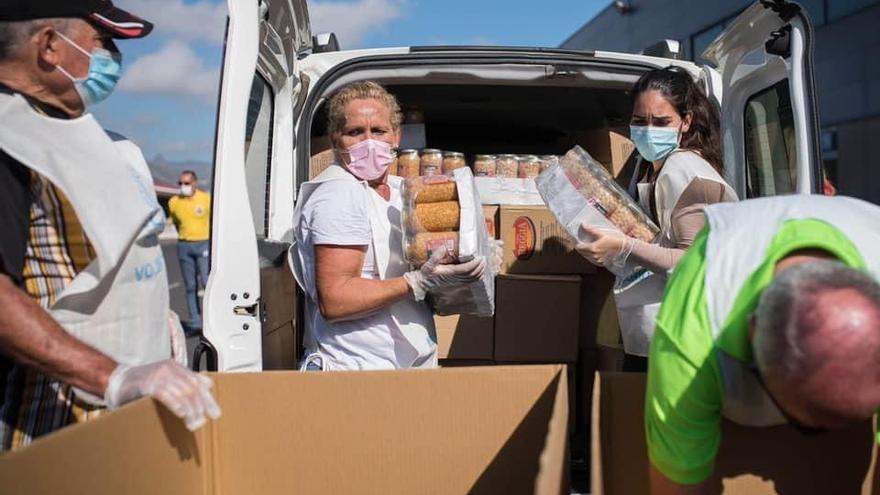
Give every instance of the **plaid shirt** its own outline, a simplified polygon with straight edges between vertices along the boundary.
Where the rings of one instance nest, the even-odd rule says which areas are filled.
[[[79,271],[85,268],[96,256],[69,201],[61,191],[40,175],[33,173],[31,179],[33,202],[30,209],[30,220],[23,274],[26,292],[44,308],[49,309]],[[16,365],[8,375],[6,395],[0,414],[0,451],[24,447],[36,438],[70,424],[91,419],[100,414],[103,409],[79,403],[71,386],[51,379],[26,367]]]

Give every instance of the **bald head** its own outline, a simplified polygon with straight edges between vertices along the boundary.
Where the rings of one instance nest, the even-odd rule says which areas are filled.
[[[847,267],[840,262],[823,260],[801,263],[779,272],[762,295],[757,312],[753,343],[755,359],[770,392],[785,411],[804,424],[820,427],[833,427],[870,417],[880,406],[880,285],[868,274]]]

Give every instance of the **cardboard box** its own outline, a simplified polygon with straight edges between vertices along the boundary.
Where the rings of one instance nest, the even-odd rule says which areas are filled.
[[[483,212],[488,234],[490,239],[499,239],[499,231],[498,227],[499,223],[499,211],[500,209],[498,205],[483,205]]]
[[[572,146],[578,144],[586,150],[595,160],[599,162],[616,178],[621,173],[628,159],[635,149],[635,145],[629,138],[628,128],[604,128],[580,133],[573,136]]]
[[[142,400],[93,421],[54,433],[19,451],[0,456],[0,485],[4,494],[70,493],[107,494],[171,494],[408,493],[524,493],[553,494],[567,493],[567,381],[563,366],[527,366],[444,369],[426,371],[301,373],[292,372],[234,373],[213,375],[215,394],[223,410],[222,417],[192,434],[172,414],[152,400]]]
[[[504,243],[504,255],[501,272],[515,274],[590,274],[596,272],[596,268],[574,250],[575,242],[545,206],[522,206],[500,205],[500,235]]]
[[[495,360],[501,362],[544,362],[569,363],[576,362],[578,357],[579,311],[581,277],[577,276],[553,276],[501,275],[496,278],[495,353]]]
[[[787,426],[764,428],[748,428],[722,420],[722,441],[712,482],[715,493],[732,495],[775,494],[819,494],[856,493],[869,494],[876,483],[876,453],[870,421],[845,429],[808,437]],[[646,375],[637,373],[596,373],[592,417],[592,466],[591,493],[595,495],[640,494],[649,492],[649,468],[644,437],[643,414]]]
[[[450,316],[435,316],[434,320],[437,333],[438,349],[438,359],[464,360],[492,360],[494,356],[494,317],[480,317],[469,315],[452,315]]]

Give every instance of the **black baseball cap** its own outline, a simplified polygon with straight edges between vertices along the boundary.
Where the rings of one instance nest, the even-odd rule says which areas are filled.
[[[87,20],[97,27],[109,33],[115,38],[142,38],[151,32],[153,24],[117,7],[109,0],[0,0],[0,21],[22,21],[46,18],[78,17]]]

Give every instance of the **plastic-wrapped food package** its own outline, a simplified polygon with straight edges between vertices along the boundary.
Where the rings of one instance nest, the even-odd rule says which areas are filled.
[[[580,147],[576,146],[536,178],[537,189],[548,207],[573,238],[583,241],[589,241],[580,229],[581,224],[585,222],[604,228],[613,229],[647,242],[652,242],[660,231],[657,227],[623,189],[619,187],[603,166],[597,162]]]
[[[404,229],[403,241],[406,259],[415,267],[421,266],[438,249],[444,249],[448,254],[444,262],[452,263],[468,261],[480,256],[490,259],[491,251],[480,199],[475,186],[473,174],[468,167],[453,170],[450,175],[410,178],[403,185],[403,205],[402,218]],[[438,315],[464,314],[491,316],[494,312],[494,273],[489,262],[482,279],[463,286],[433,291],[427,297]]]

